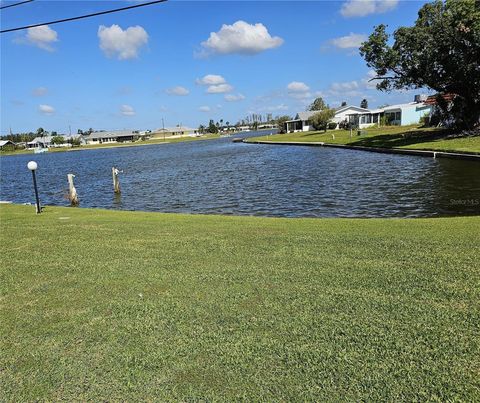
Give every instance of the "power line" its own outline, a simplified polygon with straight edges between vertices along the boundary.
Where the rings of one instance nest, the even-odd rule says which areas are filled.
[[[11,7],[19,6],[20,5],[34,1],[35,0],[28,0],[24,1],[8,5],[2,6],[1,5],[0,9],[5,9]]]
[[[36,27],[46,25],[51,25],[71,21],[87,18],[95,16],[117,12],[131,9],[165,2],[169,0],[158,0],[149,2],[115,9],[98,12],[84,15],[75,17],[72,17],[64,19],[41,23],[25,26],[3,30],[0,31],[0,33],[4,33],[16,31]]]

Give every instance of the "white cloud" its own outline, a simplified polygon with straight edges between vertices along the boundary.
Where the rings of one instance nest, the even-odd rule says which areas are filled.
[[[127,105],[123,104],[125,105],[121,105],[120,109],[120,113],[124,116],[134,116],[136,113],[133,107],[129,105]]]
[[[198,79],[197,78],[196,83],[200,85],[217,85],[226,83],[226,81],[224,77],[220,75],[209,74],[202,77],[204,78]]]
[[[233,90],[233,86],[232,86],[228,84],[220,84],[218,85],[212,85],[208,87],[206,92],[212,94],[223,93],[230,92]]]
[[[367,15],[374,14],[384,13],[392,10],[397,7],[399,0],[348,0],[343,3],[340,12],[343,16],[348,18],[353,17],[362,17]]]
[[[181,86],[175,86],[177,87],[170,88],[166,90],[166,93],[170,95],[180,96],[184,96],[188,95],[190,91],[187,89]]]
[[[32,95],[38,97],[44,96],[48,93],[48,89],[45,87],[38,87],[32,90]]]
[[[297,99],[302,99],[309,98],[311,97],[310,88],[309,86],[302,82],[294,81],[287,85],[288,93],[290,97]]]
[[[36,27],[28,28],[25,36],[15,39],[14,42],[20,44],[28,44],[36,46],[44,50],[51,52],[55,50],[52,44],[58,41],[58,36],[56,31],[52,29],[47,25],[43,25]]]
[[[208,106],[200,106],[199,109],[199,111],[204,112],[210,112],[211,110],[212,109]]]
[[[367,89],[376,89],[376,86],[379,81],[380,80],[374,80],[370,81],[371,79],[376,77],[377,75],[375,71],[373,70],[369,70],[366,77],[361,80],[363,87]]]
[[[340,49],[344,49],[359,48],[363,42],[368,39],[366,35],[360,34],[351,33],[348,35],[332,39],[329,41],[332,45]]]
[[[49,105],[44,104],[40,104],[38,108],[39,112],[45,115],[53,115],[55,112],[55,108]]]
[[[224,77],[220,75],[209,74],[200,79],[196,78],[196,83],[200,85],[208,86],[206,92],[210,94],[214,94],[231,92],[234,87],[227,83]]]
[[[100,41],[99,45],[101,49],[107,57],[115,57],[120,60],[124,60],[136,58],[138,57],[139,49],[148,42],[148,35],[144,28],[140,26],[129,27],[125,31],[119,26],[114,23],[111,27],[99,26],[98,35]]]
[[[287,90],[288,88],[289,92],[306,92],[310,90],[309,86],[302,82],[294,81],[287,85]]]
[[[247,54],[251,55],[259,53],[263,51],[281,46],[285,40],[279,37],[272,37],[265,26],[261,23],[251,24],[240,20],[231,25],[223,24],[221,28],[218,32],[211,32],[209,38],[205,41],[201,43],[203,50],[203,55],[218,54]]]
[[[228,94],[224,96],[224,99],[229,102],[233,102],[240,101],[245,99],[245,96],[241,94],[233,95],[235,94]]]

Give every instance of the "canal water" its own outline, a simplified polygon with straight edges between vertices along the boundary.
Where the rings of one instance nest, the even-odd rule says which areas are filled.
[[[213,140],[119,148],[85,150],[70,152],[0,157],[0,200],[21,203],[34,203],[31,175],[26,166],[28,161],[34,159],[38,164],[37,176],[42,204],[64,206],[69,204],[66,196],[68,188],[67,173],[73,173],[81,207],[169,212],[295,217],[424,217],[480,214],[480,164],[476,162],[366,152],[331,148],[280,146],[233,143],[231,137]],[[113,165],[120,169],[121,196],[115,196],[113,192],[111,169]]]

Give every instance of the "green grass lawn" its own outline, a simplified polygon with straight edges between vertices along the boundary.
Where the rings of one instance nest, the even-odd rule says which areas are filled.
[[[179,400],[316,401],[480,401],[480,217],[425,219],[286,219],[164,214],[49,207],[37,217],[32,206],[0,205],[1,240],[0,297],[0,401],[67,400]]]
[[[422,128],[414,125],[401,127],[397,126],[368,128],[365,135],[357,136],[355,130],[350,138],[350,131],[342,130],[333,130],[325,132],[299,132],[252,138],[250,141],[260,140],[265,141],[323,142],[333,144],[345,144],[357,146],[392,148],[399,148],[442,151],[463,152],[475,152],[480,153],[480,136],[470,137],[459,137],[457,138],[449,137],[444,130],[432,128]]]

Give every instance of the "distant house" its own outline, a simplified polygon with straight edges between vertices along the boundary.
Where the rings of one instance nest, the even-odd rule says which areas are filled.
[[[13,142],[9,140],[0,140],[0,150],[10,149],[15,148],[16,144]]]
[[[164,136],[170,137],[173,136],[194,136],[199,134],[198,129],[191,128],[182,126],[176,126],[174,127],[160,128],[151,133],[151,138],[160,138]]]
[[[309,131],[314,129],[309,119],[319,111],[307,111],[303,112],[298,112],[293,120],[285,121],[286,129],[286,133],[292,132]]]
[[[100,144],[120,142],[130,142],[140,139],[141,135],[138,131],[128,130],[119,130],[117,131],[99,131],[93,132],[88,135],[83,137],[87,144]]]
[[[32,140],[33,141],[27,142],[27,148],[29,149],[42,148],[47,148],[51,146],[52,144],[52,140],[53,136],[45,136],[41,137],[37,137]]]

